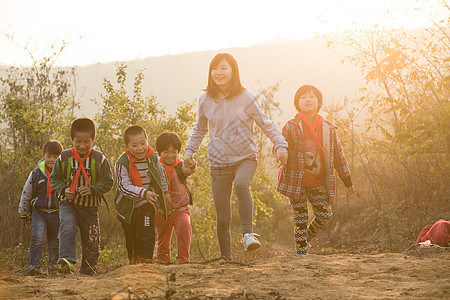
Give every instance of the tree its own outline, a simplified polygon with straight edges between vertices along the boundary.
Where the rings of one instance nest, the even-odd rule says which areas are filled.
[[[0,166],[3,185],[0,189],[0,194],[3,201],[1,222],[4,229],[0,242],[9,245],[13,242],[13,232],[19,229],[12,220],[17,219],[17,204],[21,194],[21,190],[29,172],[37,165],[37,161],[42,157],[42,146],[48,139],[59,139],[64,145],[68,140],[69,126],[74,117],[74,111],[79,105],[75,98],[76,77],[74,68],[55,68],[54,64],[59,55],[63,52],[65,45],[64,41],[60,47],[53,46],[55,52],[48,56],[44,57],[40,60],[36,60],[27,46],[23,48],[30,56],[32,63],[30,67],[10,67],[6,69],[4,76],[0,78],[1,88],[0,92],[1,120],[2,126],[0,144]]]
[[[348,33],[339,43],[352,50],[352,54],[346,56],[346,60],[358,66],[363,73],[368,85],[360,90],[360,97],[353,103],[363,108],[366,119],[361,131],[357,134],[355,149],[360,159],[360,166],[364,167],[364,172],[376,197],[380,213],[394,211],[386,208],[394,207],[405,215],[409,213],[420,222],[419,228],[440,218],[448,219],[450,208],[449,194],[450,166],[449,150],[450,142],[450,64],[449,5],[444,1],[440,1],[440,11],[445,13],[442,19],[433,19],[434,27],[414,30],[387,30],[376,28],[368,31]],[[329,43],[336,44],[336,40]]]

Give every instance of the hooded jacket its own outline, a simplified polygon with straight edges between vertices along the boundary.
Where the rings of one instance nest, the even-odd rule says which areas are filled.
[[[46,200],[47,190],[47,183],[48,179],[45,170],[45,162],[42,158],[38,163],[38,167],[31,171],[24,186],[22,194],[19,205],[19,214],[24,217],[31,212],[31,208],[33,207],[49,213],[58,212],[59,203],[54,190],[52,192]]]

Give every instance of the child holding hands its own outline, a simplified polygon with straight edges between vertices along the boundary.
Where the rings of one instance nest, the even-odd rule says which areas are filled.
[[[189,164],[185,163],[177,157],[181,149],[181,141],[176,133],[167,132],[159,135],[156,140],[156,148],[162,163],[166,171],[169,185],[169,192],[171,196],[171,202],[167,202],[167,220],[165,220],[160,213],[156,213],[155,217],[155,221],[157,233],[157,259],[162,263],[170,263],[171,253],[170,245],[173,229],[175,229],[177,244],[177,263],[185,263],[189,262],[191,237],[192,230],[190,222],[190,209],[189,204],[192,204],[192,198],[189,190],[186,184],[186,178],[196,171],[196,165],[194,160]]]
[[[351,195],[354,191],[349,167],[336,132],[336,126],[318,114],[323,102],[322,93],[315,87],[311,85],[304,85],[297,90],[294,99],[294,105],[298,112],[295,117],[287,122],[283,128],[282,133],[288,143],[288,157],[287,164],[283,166],[279,175],[279,181],[277,189],[280,193],[290,198],[294,214],[294,237],[297,253],[301,255],[308,255],[308,244],[328,222],[332,215],[331,206],[334,202],[336,191],[334,168]],[[312,204],[315,217],[308,227],[308,211],[307,200]]]

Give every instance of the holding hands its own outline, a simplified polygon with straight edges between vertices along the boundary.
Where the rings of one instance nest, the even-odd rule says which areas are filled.
[[[183,172],[187,175],[190,175],[196,172],[196,168],[197,164],[192,155],[188,155],[182,163],[182,168]]]
[[[183,167],[190,169],[195,169],[196,165],[196,161],[194,160],[192,155],[188,155],[183,162]]]
[[[281,163],[282,165],[286,165],[287,163],[288,157],[288,153],[286,152],[282,153],[275,153],[275,157],[277,162]]]

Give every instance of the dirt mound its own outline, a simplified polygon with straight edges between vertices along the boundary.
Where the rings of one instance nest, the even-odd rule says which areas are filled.
[[[450,253],[448,250],[428,255],[390,254],[368,255],[342,254],[298,256],[291,252],[272,256],[268,258],[250,258],[244,262],[251,266],[216,262],[206,264],[196,263],[181,265],[171,265],[147,264],[122,267],[111,272],[90,277],[77,275],[49,277],[26,277],[5,272],[0,273],[0,298],[27,298],[34,297],[64,299],[163,299],[171,293],[174,299],[313,299],[320,298],[326,299],[373,298],[432,298],[441,299],[450,296],[450,281],[448,273],[450,266]]]

